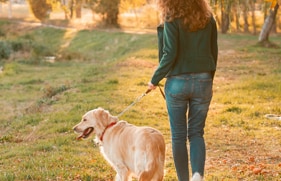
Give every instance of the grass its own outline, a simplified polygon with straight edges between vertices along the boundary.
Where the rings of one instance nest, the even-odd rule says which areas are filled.
[[[102,157],[97,146],[90,139],[82,141],[76,141],[72,127],[80,121],[81,117],[86,111],[98,107],[102,107],[109,110],[114,116],[121,112],[139,96],[146,91],[146,85],[158,62],[157,55],[157,43],[156,34],[144,34],[116,32],[108,32],[93,30],[76,31],[72,30],[58,30],[50,28],[36,27],[31,28],[25,25],[17,25],[4,22],[0,22],[1,29],[9,30],[2,39],[15,41],[22,38],[30,40],[37,45],[42,45],[52,52],[57,58],[56,63],[49,63],[44,60],[44,54],[35,58],[28,52],[21,52],[7,60],[0,60],[3,71],[0,75],[0,123],[0,180],[14,181],[37,180],[79,180],[108,181],[114,178],[115,172]],[[257,41],[257,36],[235,34],[225,35],[219,34],[219,62],[214,84],[214,95],[210,109],[205,131],[207,150],[206,172],[205,181],[230,181],[243,180],[273,181],[280,180],[281,174],[281,121],[266,119],[265,114],[281,114],[281,50],[262,48],[256,45]],[[128,111],[121,118],[133,124],[140,125],[147,125],[157,128],[164,134],[167,148],[165,171],[165,180],[171,181],[176,180],[171,151],[170,133],[165,104],[159,89],[150,93]],[[281,38],[277,36],[271,36],[271,40],[280,46]]]

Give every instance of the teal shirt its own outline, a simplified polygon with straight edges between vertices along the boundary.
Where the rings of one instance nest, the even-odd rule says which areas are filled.
[[[214,74],[216,69],[218,53],[217,36],[217,28],[216,23],[213,16],[210,21],[205,28],[194,32],[186,31],[181,27],[181,23],[182,19],[176,19],[171,22],[165,22],[164,27],[159,26],[157,29],[158,35],[159,61],[158,67],[152,76],[151,83],[156,86],[162,79],[166,77],[188,73],[210,72]]]

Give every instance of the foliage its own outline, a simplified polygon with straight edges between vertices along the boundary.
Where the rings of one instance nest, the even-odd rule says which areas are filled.
[[[24,181],[29,180],[114,180],[115,172],[101,155],[98,147],[94,145],[91,139],[76,142],[72,127],[80,121],[81,117],[86,111],[100,106],[109,110],[114,116],[125,109],[137,97],[146,91],[148,81],[158,63],[157,52],[157,39],[155,33],[145,34],[114,32],[105,32],[98,30],[82,30],[72,34],[71,43],[64,50],[59,48],[70,40],[64,37],[67,31],[41,27],[24,29],[20,36],[52,48],[58,51],[68,51],[89,57],[88,61],[76,59],[60,62],[31,65],[17,60],[3,62],[3,71],[0,75],[0,123],[0,163],[1,167],[0,180]],[[207,155],[205,177],[205,181],[224,180],[230,181],[245,180],[260,180],[273,181],[280,177],[281,159],[280,154],[281,146],[281,121],[267,119],[263,116],[269,113],[281,115],[281,84],[280,49],[267,49],[255,46],[256,36],[237,34],[225,35],[219,34],[219,44],[220,54],[218,62],[218,67],[214,81],[214,94],[206,124],[205,135],[207,147]],[[146,95],[141,101],[130,109],[120,118],[139,126],[151,126],[160,130],[164,135],[167,147],[165,167],[165,180],[177,180],[172,158],[170,132],[165,103],[159,90],[155,90]],[[281,38],[277,36],[272,40],[280,46]],[[15,37],[7,37],[9,41]]]
[[[11,48],[10,44],[4,41],[0,41],[0,59],[8,59],[10,56],[12,52],[12,48]]]
[[[50,6],[53,12],[54,11],[59,11],[61,7],[61,1],[59,0],[46,0],[46,4],[50,5]]]
[[[0,37],[5,37],[5,35],[6,35],[4,31],[0,29]]]
[[[118,22],[119,8],[120,0],[87,0],[89,4],[89,5],[93,12],[101,14],[103,18],[103,22],[105,23],[105,26],[113,26],[117,27],[118,26]]]
[[[122,12],[126,12],[132,10],[134,10],[132,11],[139,9],[137,8],[141,8],[144,4],[145,5],[147,1],[145,0],[121,0],[120,5],[120,10],[122,10]]]
[[[281,5],[281,0],[266,0],[264,1],[271,2],[271,8],[273,9],[277,3],[280,5]]]
[[[54,55],[53,54],[50,48],[44,45],[37,42],[23,39],[18,39],[16,40],[4,41],[0,41],[0,58],[9,59],[9,58],[12,54],[19,53],[31,53],[30,57],[37,58],[37,59],[41,57]]]
[[[51,10],[51,5],[46,2],[46,0],[28,0],[32,11],[34,15],[38,20],[42,21],[48,18],[49,16],[49,14]]]

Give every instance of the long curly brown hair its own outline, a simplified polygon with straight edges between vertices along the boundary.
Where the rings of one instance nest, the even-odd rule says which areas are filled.
[[[161,15],[163,21],[168,21],[168,22],[173,20],[176,18],[183,18],[183,26],[190,31],[196,31],[200,29],[203,29],[210,20],[211,16],[212,16],[212,12],[211,8],[206,0],[158,0],[158,4]]]

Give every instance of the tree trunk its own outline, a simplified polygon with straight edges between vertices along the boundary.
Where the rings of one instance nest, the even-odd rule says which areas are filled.
[[[234,18],[235,22],[236,32],[240,32],[240,25],[239,20],[240,16],[239,3],[236,1],[234,1],[233,10]]]
[[[117,9],[114,10],[116,11],[109,11],[107,12],[105,22],[106,20],[106,25],[117,27],[118,27],[118,20],[119,10]]]
[[[276,18],[276,16],[279,6],[277,3],[274,8],[274,10],[270,10],[270,12],[264,23],[264,24],[260,33],[258,41],[262,43],[263,42],[268,42],[269,40],[269,35],[274,22]]]
[[[255,1],[257,0],[251,0],[251,4],[252,18],[253,33],[255,36],[257,32],[256,29],[256,25],[255,10]]]
[[[69,10],[68,6],[68,3],[67,2],[69,1],[65,0],[61,0],[61,8],[62,8],[64,12],[65,20],[68,20],[69,19],[69,15],[68,8]]]
[[[244,25],[244,32],[248,33],[249,31],[248,15],[247,6],[248,8],[248,1],[243,1],[242,6],[243,15]]]
[[[277,33],[277,19],[275,18],[273,22],[272,27],[270,33],[274,33],[272,34]],[[276,16],[277,16],[277,15],[276,14]]]
[[[74,16],[73,17],[74,12],[74,8],[75,4],[74,0],[70,0],[70,18],[71,20]]]
[[[221,3],[221,14],[222,18],[221,16],[222,21],[221,24],[222,22],[221,27],[221,31],[223,34],[227,33],[227,32],[229,29],[230,21],[229,16],[231,4],[232,3],[228,1],[226,5],[225,4],[224,0],[222,0]]]
[[[76,11],[76,18],[79,18],[79,20],[82,16],[82,1],[80,0],[76,0],[75,13]]]

